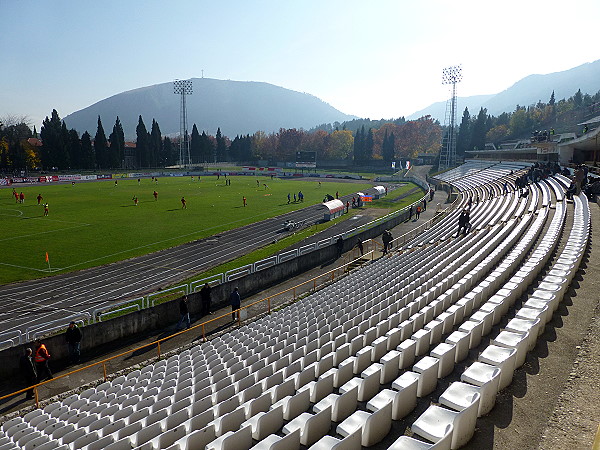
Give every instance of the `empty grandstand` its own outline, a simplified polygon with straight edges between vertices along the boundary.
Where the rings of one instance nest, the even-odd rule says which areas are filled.
[[[242,449],[356,448],[380,445],[395,449],[456,449],[466,444],[474,434],[479,417],[493,410],[497,394],[512,383],[514,371],[521,366],[557,307],[577,270],[589,240],[590,214],[587,198],[581,193],[569,204],[564,193],[570,181],[560,174],[526,186],[527,196],[514,183],[529,165],[525,163],[471,162],[438,176],[439,181],[454,186],[461,192],[457,208],[434,226],[407,244],[394,243],[394,252],[351,272],[348,276],[280,310],[175,355],[5,422],[0,429],[0,449]],[[455,237],[459,212],[467,207],[470,211],[471,230],[465,237]]]

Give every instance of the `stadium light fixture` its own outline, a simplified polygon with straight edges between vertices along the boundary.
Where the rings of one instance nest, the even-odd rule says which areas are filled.
[[[191,165],[190,144],[188,136],[187,118],[186,95],[193,95],[193,88],[192,79],[187,80],[175,80],[173,84],[174,94],[181,95],[180,110],[180,117],[179,154],[179,164],[185,166],[187,163]]]

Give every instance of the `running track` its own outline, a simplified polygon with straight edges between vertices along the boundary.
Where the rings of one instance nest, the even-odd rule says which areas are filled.
[[[65,319],[79,312],[86,311],[120,300],[139,297],[176,283],[217,265],[248,253],[282,237],[282,223],[288,219],[296,221],[305,220],[311,224],[323,218],[324,208],[322,204],[317,204],[273,218],[265,220],[197,241],[132,259],[94,268],[21,283],[0,286],[0,341],[13,336],[15,329],[24,333],[28,327],[60,319]],[[353,196],[341,197],[344,202]]]

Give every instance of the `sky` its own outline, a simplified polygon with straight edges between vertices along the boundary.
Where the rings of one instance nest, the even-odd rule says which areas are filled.
[[[62,117],[115,94],[140,87],[194,77],[266,82],[319,97],[344,113],[374,119],[403,117],[450,96],[448,86],[442,85],[442,68],[457,65],[462,66],[463,80],[458,86],[458,96],[490,94],[502,91],[527,75],[557,72],[600,59],[597,30],[600,7],[599,0],[502,0],[475,1],[339,0],[220,0],[104,0],[96,2],[76,0],[35,1],[31,0],[0,0],[0,118],[25,116],[39,130],[41,122],[55,108]]]

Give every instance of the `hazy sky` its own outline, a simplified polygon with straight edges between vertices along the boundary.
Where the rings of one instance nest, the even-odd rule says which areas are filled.
[[[441,85],[442,68],[462,63],[464,81],[459,86],[459,95],[489,94],[502,91],[527,74],[555,72],[600,59],[598,24],[600,0],[507,0],[501,1],[309,0],[302,1],[268,0],[260,1],[148,0],[56,1],[0,0],[0,115],[27,115],[36,126],[55,108],[62,117],[112,95],[138,87],[201,76],[244,81],[262,81],[315,95],[345,113],[376,119],[405,116],[449,96],[447,87]]]

